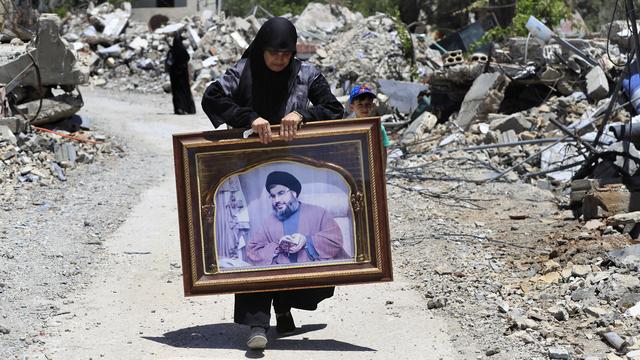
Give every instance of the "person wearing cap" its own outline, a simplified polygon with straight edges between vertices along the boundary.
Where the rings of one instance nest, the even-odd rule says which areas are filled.
[[[257,133],[261,142],[268,145],[273,139],[271,125],[280,124],[279,136],[287,142],[294,139],[301,124],[308,121],[341,119],[344,108],[331,92],[327,80],[315,67],[296,58],[297,31],[291,22],[281,17],[273,17],[264,23],[240,60],[219,78],[208,86],[202,98],[202,107],[215,128],[223,124],[236,128],[250,128]],[[251,329],[247,344],[248,348],[260,350],[266,347],[270,316],[270,305],[272,301],[276,312],[276,328],[279,333],[287,333],[296,329],[291,314],[287,309],[293,307],[314,310],[320,301],[333,295],[334,287],[323,288],[272,292],[235,294],[234,321],[239,324],[248,325]]]
[[[350,92],[349,101],[349,108],[353,113],[352,117],[359,118],[363,118],[375,116],[375,105],[374,100],[378,97],[371,86],[365,83],[365,84],[356,85]],[[390,141],[384,125],[381,122],[381,130],[383,150],[383,165],[386,169],[387,149],[390,145]]]
[[[223,123],[234,128],[250,128],[259,135],[261,142],[266,144],[271,142],[273,138],[270,125],[281,124],[279,135],[286,141],[294,139],[302,123],[308,121],[340,119],[344,108],[331,92],[325,77],[312,65],[296,58],[297,31],[290,21],[281,17],[273,17],[264,23],[240,60],[223,75],[207,87],[202,99],[202,107],[216,129]]]

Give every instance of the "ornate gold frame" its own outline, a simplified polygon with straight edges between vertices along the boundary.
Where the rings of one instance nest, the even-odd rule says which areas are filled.
[[[315,122],[307,124],[293,141],[285,142],[276,136],[271,144],[263,146],[255,136],[244,140],[240,129],[174,135],[173,139],[184,286],[185,295],[251,292],[315,287],[392,280],[389,233],[379,118]],[[348,184],[353,214],[356,254],[353,262],[325,264],[321,262],[294,266],[226,272],[207,271],[205,258],[207,241],[216,241],[206,238],[203,223],[215,214],[215,207],[202,203],[208,192],[217,190],[224,180],[235,174],[239,174],[268,163],[290,161],[315,167],[327,168],[340,174]]]

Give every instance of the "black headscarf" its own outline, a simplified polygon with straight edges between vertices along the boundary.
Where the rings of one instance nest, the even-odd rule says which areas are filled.
[[[248,59],[249,65],[243,72],[241,82],[245,86],[251,86],[251,106],[257,114],[274,124],[279,123],[284,115],[288,94],[299,69],[299,63],[293,60],[296,52],[297,32],[294,25],[287,19],[280,17],[273,17],[262,25],[255,38],[241,57]],[[292,59],[285,69],[279,72],[274,72],[268,69],[264,61],[264,50],[292,52]]]

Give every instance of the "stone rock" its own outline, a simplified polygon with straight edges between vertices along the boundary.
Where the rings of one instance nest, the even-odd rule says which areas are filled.
[[[586,222],[584,227],[588,230],[595,230],[604,227],[606,224],[601,221],[597,219],[593,219]]]
[[[564,347],[556,346],[548,349],[548,354],[550,359],[558,359],[569,360],[570,358],[570,354]]]
[[[418,117],[412,122],[404,133],[401,140],[401,144],[406,145],[418,142],[423,139],[427,137],[429,131],[436,125],[437,121],[437,117],[426,111]]]
[[[591,272],[591,266],[587,265],[574,265],[572,268],[572,275],[578,277],[584,277]]]
[[[531,329],[536,330],[540,328],[540,325],[535,321],[531,319],[526,318],[519,316],[518,316],[513,319],[516,328],[522,330]]]
[[[27,124],[25,120],[23,118],[19,117],[7,117],[3,118],[0,118],[0,126],[7,126],[11,131],[14,134],[25,132],[27,128]]]
[[[32,64],[31,55],[38,62],[40,69],[40,80],[34,70],[21,81],[22,86],[38,87],[40,83],[44,86],[75,85],[86,83],[89,75],[89,69],[78,62],[74,53],[67,45],[66,41],[60,38],[61,19],[55,14],[42,14],[38,21],[38,30],[33,49],[9,62],[0,65],[0,83],[9,83],[15,75]]]
[[[592,302],[596,300],[596,298],[595,289],[589,288],[581,288],[576,290],[571,294],[571,298],[573,301],[584,302]]]
[[[609,312],[603,308],[594,306],[591,306],[584,309],[585,313],[592,316],[597,318],[602,317],[603,317],[609,314]]]
[[[457,117],[454,122],[462,129],[467,130],[473,122],[480,121],[484,121],[489,113],[493,113],[497,111],[504,97],[504,92],[510,80],[501,73],[496,72],[494,73],[486,73],[482,74],[475,79],[471,87],[465,96]]]
[[[607,254],[610,259],[619,266],[633,266],[637,267],[640,262],[640,244],[629,246],[623,249],[615,250],[611,251]]]
[[[9,129],[9,127],[4,125],[0,125],[0,140],[6,140],[10,143],[15,145],[16,143],[17,145],[17,139],[13,132]]]
[[[447,299],[445,298],[435,298],[437,299],[432,299],[428,300],[427,304],[427,308],[430,309],[436,309],[443,308],[445,307],[447,303]]]
[[[503,131],[514,130],[517,134],[529,130],[533,125],[525,118],[524,114],[520,113],[516,113],[508,116],[501,117],[490,122],[489,127],[493,130]]]
[[[586,76],[587,94],[591,100],[599,100],[604,98],[608,96],[609,90],[609,85],[608,80],[603,70],[600,66],[596,66],[589,71]]]
[[[543,275],[544,276],[537,277],[537,281],[539,281],[550,284],[552,283],[559,282],[562,278],[561,274],[556,271],[554,271]]]
[[[631,307],[627,309],[628,310],[624,312],[624,315],[630,317],[640,317],[640,302],[638,302],[638,303]]]
[[[546,274],[553,271],[557,272],[557,271],[561,269],[561,267],[558,263],[553,260],[548,260],[550,261],[545,262],[543,266],[543,273]]]
[[[629,289],[633,289],[639,287],[640,287],[640,280],[636,274],[636,276],[632,275],[617,274],[613,274],[612,277],[612,281],[616,283],[619,286]]]
[[[0,325],[0,334],[4,334],[5,335],[10,334],[10,329],[2,325]]]
[[[634,350],[627,353],[626,354],[627,359],[630,360],[640,360],[640,350]]]
[[[523,343],[526,344],[530,344],[535,342],[534,338],[526,331],[518,331],[513,333],[510,337],[513,337],[519,340]]]
[[[569,319],[569,315],[567,311],[563,306],[557,305],[548,309],[548,311],[556,320],[561,321],[565,321]]]

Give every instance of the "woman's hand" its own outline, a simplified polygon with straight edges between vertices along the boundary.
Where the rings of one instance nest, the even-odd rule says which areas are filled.
[[[261,117],[257,117],[251,124],[252,130],[258,134],[260,139],[261,143],[266,144],[270,143],[272,140],[272,135],[271,131],[270,124],[267,120]]]
[[[280,127],[280,136],[286,141],[290,141],[294,139],[297,134],[297,130],[299,126],[303,119],[301,115],[295,111],[288,114],[281,120]]]

